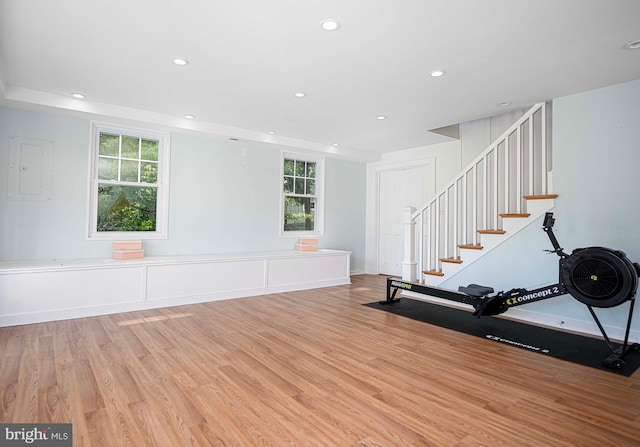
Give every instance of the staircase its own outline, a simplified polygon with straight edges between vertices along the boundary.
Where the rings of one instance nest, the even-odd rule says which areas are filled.
[[[549,121],[550,104],[540,103],[532,107],[427,203],[420,209],[410,207],[405,210],[405,224],[403,280],[436,286],[448,279],[518,232],[554,206],[556,195],[551,193],[552,187],[550,146],[551,136]]]

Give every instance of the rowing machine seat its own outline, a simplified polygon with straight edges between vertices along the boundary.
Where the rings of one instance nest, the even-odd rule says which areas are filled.
[[[469,284],[467,287],[461,286],[458,287],[458,291],[474,297],[484,297],[490,293],[494,293],[494,289],[491,287],[484,286],[476,284]]]

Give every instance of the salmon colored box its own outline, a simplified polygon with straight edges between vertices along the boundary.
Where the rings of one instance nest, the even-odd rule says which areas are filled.
[[[139,259],[144,258],[144,249],[134,250],[118,250],[114,249],[112,252],[112,258],[120,260],[133,259]]]
[[[304,244],[296,243],[296,250],[299,251],[317,251],[317,246],[315,245]]]
[[[305,237],[301,237],[300,239],[299,237],[299,243],[305,245],[313,245],[317,246],[318,244],[318,238]]]
[[[113,245],[113,249],[116,250],[138,250],[142,249],[142,241],[140,240],[127,240],[125,241],[114,241]]]

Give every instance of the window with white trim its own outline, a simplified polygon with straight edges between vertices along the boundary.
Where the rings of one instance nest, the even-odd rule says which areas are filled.
[[[319,236],[323,234],[323,198],[324,162],[323,158],[294,154],[283,153],[282,159],[281,208],[280,234],[284,236],[312,235]]]
[[[89,209],[90,217],[89,237],[96,239],[120,239],[124,238],[157,239],[167,237],[168,202],[168,168],[169,137],[165,134],[113,127],[94,124],[92,134],[91,188]]]

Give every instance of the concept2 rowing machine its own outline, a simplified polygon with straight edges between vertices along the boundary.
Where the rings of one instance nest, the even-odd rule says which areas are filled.
[[[640,271],[640,265],[629,260],[624,252],[602,247],[577,248],[569,255],[561,248],[553,232],[554,219],[552,213],[546,213],[543,228],[550,240],[554,250],[547,250],[559,256],[559,283],[532,290],[517,288],[494,294],[494,288],[473,284],[465,287],[461,286],[455,291],[413,283],[394,278],[387,278],[387,295],[385,303],[397,302],[396,293],[401,289],[471,305],[474,309],[473,315],[477,317],[498,315],[514,307],[567,294],[586,305],[612,354],[602,361],[604,366],[620,370],[625,364],[623,359],[631,350],[638,351],[639,345],[629,343],[629,338]],[[617,306],[630,300],[625,334],[623,344],[617,347],[612,343],[593,308],[608,308]]]

